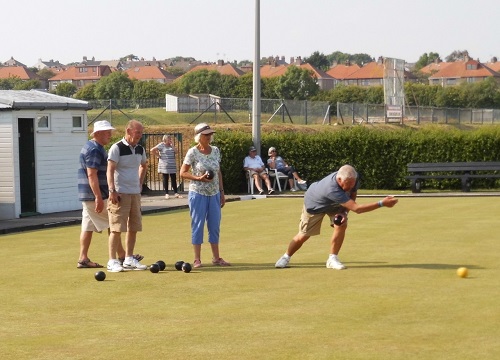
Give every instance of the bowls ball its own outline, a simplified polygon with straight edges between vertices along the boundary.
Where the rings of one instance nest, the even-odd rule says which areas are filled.
[[[186,273],[189,273],[192,269],[192,267],[190,263],[183,263],[182,267],[182,271]]]
[[[152,264],[151,263],[149,270],[153,273],[158,273],[160,270],[160,266],[156,263]]]
[[[106,277],[106,273],[102,271],[99,271],[95,273],[94,276],[97,281],[104,281]]]
[[[182,267],[184,263],[184,261],[177,261],[175,264],[175,269],[179,271],[183,270],[182,269]]]
[[[155,263],[158,264],[160,271],[161,271],[165,270],[166,266],[166,263],[164,261],[160,260],[159,260]]]

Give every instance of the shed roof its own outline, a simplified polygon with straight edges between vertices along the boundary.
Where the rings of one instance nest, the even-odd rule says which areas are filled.
[[[88,102],[71,98],[56,95],[41,91],[33,90],[0,90],[0,111],[3,110],[39,109],[70,110],[89,110],[93,108]]]

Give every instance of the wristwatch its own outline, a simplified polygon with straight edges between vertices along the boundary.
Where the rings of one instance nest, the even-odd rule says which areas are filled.
[[[116,192],[116,189],[109,189],[109,193],[113,193]]]

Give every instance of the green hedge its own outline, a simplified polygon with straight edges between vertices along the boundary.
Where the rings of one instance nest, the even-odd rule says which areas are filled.
[[[295,166],[302,178],[311,183],[336,170],[344,164],[351,164],[357,169],[362,178],[362,189],[384,189],[388,190],[409,189],[410,183],[407,179],[407,163],[416,162],[476,161],[500,161],[500,128],[495,126],[484,126],[479,129],[465,131],[431,126],[417,129],[405,128],[398,130],[391,130],[354,126],[333,132],[329,131],[315,133],[285,132],[262,134],[261,157],[265,163],[267,159],[267,149],[271,146],[275,146],[282,157],[289,163]],[[220,148],[222,155],[222,170],[224,175],[226,193],[237,193],[246,192],[246,182],[242,164],[252,140],[250,134],[237,131],[218,131],[214,144]],[[439,181],[426,181],[426,188],[447,189],[460,189],[460,181],[452,179]],[[476,179],[473,188],[499,188],[500,184],[498,180],[490,179]]]

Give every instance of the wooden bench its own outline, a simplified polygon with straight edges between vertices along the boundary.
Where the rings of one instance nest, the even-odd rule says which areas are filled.
[[[421,191],[422,181],[426,179],[461,179],[462,192],[469,192],[471,187],[472,179],[477,178],[500,178],[500,166],[500,162],[445,162],[443,163],[411,163],[407,165],[409,175],[405,177],[411,180],[411,188],[413,193],[418,193]]]

